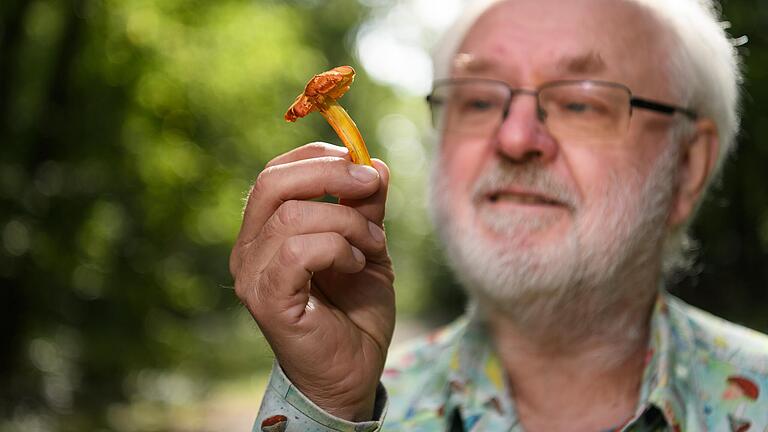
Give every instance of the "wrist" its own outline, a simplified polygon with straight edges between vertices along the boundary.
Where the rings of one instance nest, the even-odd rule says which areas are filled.
[[[373,420],[376,415],[375,405],[379,386],[379,381],[367,385],[359,384],[355,385],[339,386],[337,381],[335,386],[328,383],[317,383],[295,378],[285,368],[278,365],[282,373],[296,390],[320,409],[330,415],[349,422],[365,422]]]
[[[368,416],[369,420],[358,420],[367,416],[358,411],[363,407],[357,407],[332,413],[322,408],[300,391],[287,377],[280,366],[275,361],[270,379],[261,404],[254,430],[258,430],[270,421],[283,418],[289,420],[289,430],[304,431],[304,430],[365,431],[371,432],[380,430],[382,422],[386,415],[388,404],[388,395],[383,385],[379,383],[375,391],[373,414]],[[353,405],[341,403],[336,405],[352,408]],[[336,417],[340,414],[347,418]]]
[[[336,401],[331,401],[327,404],[315,402],[318,406],[320,408],[331,415],[350,422],[356,423],[374,420],[375,393],[370,399],[358,404],[349,405],[343,403],[333,403]]]

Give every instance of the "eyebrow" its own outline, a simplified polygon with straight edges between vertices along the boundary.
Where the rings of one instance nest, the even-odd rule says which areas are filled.
[[[559,72],[564,72],[570,74],[594,74],[605,71],[607,66],[600,53],[593,51],[580,54],[564,56],[557,60],[555,64],[555,70]],[[476,56],[469,53],[458,53],[452,60],[453,69],[457,71],[478,73],[491,71],[496,69],[496,65],[485,58]]]
[[[575,74],[585,74],[596,73],[604,71],[607,66],[599,52],[591,51],[586,53],[575,56],[564,57],[557,62],[557,70]]]

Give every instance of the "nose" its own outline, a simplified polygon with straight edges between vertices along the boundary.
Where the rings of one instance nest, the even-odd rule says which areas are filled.
[[[495,140],[496,150],[500,155],[514,162],[522,163],[536,161],[540,163],[551,162],[557,156],[558,144],[556,140],[548,131],[541,119],[535,96],[526,94],[517,94],[510,103],[509,112],[500,126]]]

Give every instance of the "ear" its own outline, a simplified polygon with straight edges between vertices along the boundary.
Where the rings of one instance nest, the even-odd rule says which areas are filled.
[[[695,124],[693,136],[683,143],[678,164],[678,185],[676,199],[669,216],[669,225],[673,227],[681,224],[687,220],[694,210],[700,198],[706,184],[714,169],[720,145],[716,125],[711,119],[700,119]]]

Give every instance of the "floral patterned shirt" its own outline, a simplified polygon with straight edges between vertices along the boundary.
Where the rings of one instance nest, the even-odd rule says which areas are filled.
[[[352,423],[331,416],[319,409],[294,388],[276,364],[253,431],[281,431],[323,432],[330,431],[371,431],[456,432],[499,431],[522,432],[506,383],[505,374],[481,324],[464,317],[445,328],[413,343],[391,356],[377,395],[376,420],[362,423]],[[638,405],[634,417],[611,431],[642,432],[671,431],[768,432],[768,337],[700,311],[665,293],[660,293],[651,320],[651,334]]]

